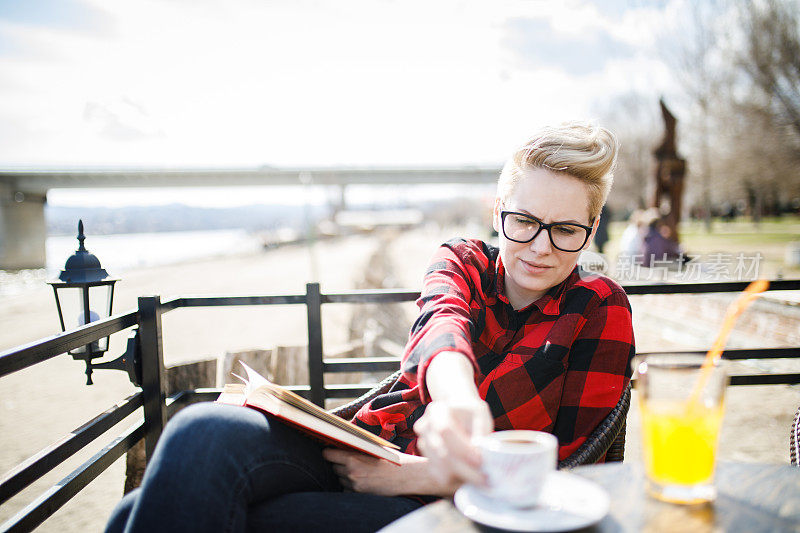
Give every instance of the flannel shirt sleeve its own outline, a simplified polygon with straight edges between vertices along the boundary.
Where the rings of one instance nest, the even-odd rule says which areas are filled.
[[[631,363],[635,350],[630,305],[626,294],[619,288],[615,288],[607,298],[603,299],[587,315],[570,350],[561,401],[554,430],[559,439],[559,460],[563,460],[575,451],[617,404],[630,380],[632,372]]]
[[[472,298],[474,284],[479,283],[480,271],[480,257],[470,259],[469,246],[465,241],[452,241],[439,248],[426,272],[420,297],[417,301],[420,312],[412,327],[402,360],[402,370],[418,383],[421,402],[426,403],[431,401],[425,382],[427,368],[435,356],[444,351],[453,351],[464,354],[472,363],[476,373],[478,368],[472,348],[472,336],[475,328],[470,311],[472,305],[478,305]]]

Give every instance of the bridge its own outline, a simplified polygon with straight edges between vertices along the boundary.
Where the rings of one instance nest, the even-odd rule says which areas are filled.
[[[496,182],[501,166],[417,167],[302,168],[269,167],[249,168],[192,169],[178,168],[148,169],[0,169],[0,269],[44,268],[45,264],[45,247],[46,229],[44,211],[48,190],[55,188],[120,188],[272,186],[303,185],[315,185],[338,186],[341,190],[339,205],[343,205],[345,186],[352,184],[379,185],[446,184],[478,184]]]

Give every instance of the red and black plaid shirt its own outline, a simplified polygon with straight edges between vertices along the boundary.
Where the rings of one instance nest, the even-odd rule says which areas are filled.
[[[403,374],[391,390],[363,407],[353,419],[356,424],[398,445],[407,453],[418,454],[413,426],[431,400],[425,383],[426,371],[433,357],[444,350],[464,353],[474,363],[476,383],[481,397],[488,402],[495,421],[495,430],[534,429],[553,433],[559,439],[559,458],[563,459],[575,451],[618,402],[631,377],[631,359],[635,353],[630,307],[626,294],[620,286],[606,277],[587,273],[578,267],[561,283],[524,309],[514,310],[504,293],[504,269],[497,249],[480,241],[459,239],[448,242],[438,250],[425,276],[423,290],[418,302],[421,312],[412,328],[402,361]]]

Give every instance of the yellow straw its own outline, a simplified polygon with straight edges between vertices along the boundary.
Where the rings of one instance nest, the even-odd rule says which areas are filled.
[[[699,399],[702,390],[710,376],[711,369],[720,359],[727,340],[737,319],[750,305],[756,299],[768,288],[769,282],[764,279],[752,281],[735,301],[728,306],[720,331],[712,347],[707,353],[701,368],[701,375],[694,389],[689,401],[689,406],[696,405]]]
[[[730,304],[727,309],[723,324],[712,348],[708,352],[703,366],[710,366],[717,362],[721,356],[723,349],[737,319],[750,305],[756,299],[768,288],[769,282],[764,279],[752,281],[735,301]]]

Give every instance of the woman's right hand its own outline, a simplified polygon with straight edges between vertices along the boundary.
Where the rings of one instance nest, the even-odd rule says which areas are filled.
[[[473,365],[465,355],[459,352],[443,351],[436,355],[428,365],[426,383],[432,400],[427,406],[424,414],[414,425],[414,430],[418,437],[418,448],[429,461],[429,471],[435,480],[454,491],[465,482],[481,485],[485,484],[479,451],[475,445],[476,440],[494,430],[494,422],[489,406],[480,396],[475,382]]]
[[[447,400],[433,401],[427,406],[424,415],[413,425],[418,438],[418,448],[429,460],[429,469],[431,474],[441,486],[450,488],[454,492],[462,483],[472,483],[480,486],[485,484],[485,479],[481,469],[480,455],[475,443],[478,438],[490,433],[493,428],[493,420],[487,403],[479,398],[457,401]]]

